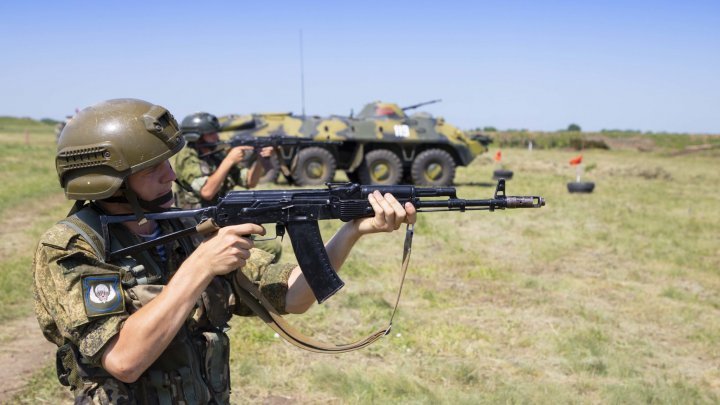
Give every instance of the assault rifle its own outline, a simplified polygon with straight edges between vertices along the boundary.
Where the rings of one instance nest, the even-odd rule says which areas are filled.
[[[221,198],[217,205],[194,210],[172,210],[160,213],[145,213],[147,219],[157,220],[186,217],[193,217],[198,221],[198,226],[168,234],[156,239],[112,252],[107,252],[106,257],[117,258],[186,236],[213,232],[221,227],[246,223],[264,224],[276,223],[276,235],[282,237],[287,229],[300,267],[318,302],[322,302],[343,287],[344,283],[333,269],[323,243],[318,225],[319,220],[339,219],[346,222],[354,219],[374,216],[374,211],[367,198],[375,190],[385,193],[391,193],[402,205],[409,201],[420,212],[488,210],[523,208],[538,208],[545,205],[544,198],[537,196],[505,196],[505,180],[499,180],[494,196],[490,199],[470,200],[457,198],[455,187],[422,188],[409,185],[384,186],[378,185],[362,185],[351,183],[327,183],[328,189],[268,190],[252,191],[231,191]],[[107,234],[107,224],[134,221],[135,215],[109,215],[101,217],[103,232]]]
[[[214,150],[199,157],[206,157],[218,153],[223,150],[240,146],[249,146],[254,147],[256,152],[263,148],[268,147],[279,148],[284,146],[291,147],[324,146],[331,144],[338,145],[343,143],[340,141],[318,141],[308,138],[280,135],[279,134],[273,135],[256,137],[249,134],[239,134],[234,136],[228,141],[213,143],[208,143],[197,145],[202,147],[215,148]]]

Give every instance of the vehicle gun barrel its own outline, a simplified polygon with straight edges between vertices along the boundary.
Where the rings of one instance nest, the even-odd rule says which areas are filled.
[[[404,111],[421,107],[427,105],[437,103],[443,101],[440,99],[434,99],[436,100],[432,100],[404,107],[402,107],[403,112]]]

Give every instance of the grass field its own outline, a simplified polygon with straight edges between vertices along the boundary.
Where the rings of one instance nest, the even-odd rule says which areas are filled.
[[[720,399],[720,178],[720,149],[674,156],[672,152],[693,143],[674,138],[653,151],[641,153],[631,149],[584,151],[584,162],[593,169],[582,179],[597,182],[593,195],[569,195],[565,185],[576,175],[566,162],[577,152],[558,149],[534,150],[503,148],[504,165],[516,173],[508,185],[508,195],[543,195],[548,205],[540,210],[422,214],[418,220],[410,268],[392,333],[367,349],[346,355],[329,356],[304,352],[280,340],[256,319],[234,319],[231,323],[233,403],[515,403],[717,403]],[[64,214],[70,204],[63,202],[54,176],[52,127],[31,134],[32,144],[26,146],[22,134],[0,128],[0,177],[5,185],[0,202],[0,219],[5,225],[24,214],[25,237],[12,241],[16,248],[3,247],[0,295],[4,320],[32,314],[29,263],[38,234]],[[398,283],[403,234],[370,236],[360,241],[341,273],[348,286],[329,301],[301,316],[291,316],[288,320],[308,333],[331,342],[345,343],[383,326],[390,314]],[[490,154],[457,171],[458,195],[463,198],[487,198],[493,194]],[[67,397],[55,379],[51,365],[45,365],[15,401],[28,403],[51,402]],[[340,224],[327,221],[322,224],[323,235],[329,236]],[[292,260],[290,243],[286,240],[284,260]]]

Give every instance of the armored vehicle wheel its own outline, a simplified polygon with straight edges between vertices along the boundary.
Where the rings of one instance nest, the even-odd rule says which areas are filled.
[[[415,159],[411,168],[411,177],[414,185],[431,186],[435,187],[440,186],[447,186],[452,185],[454,179],[456,166],[453,157],[447,152],[440,149],[429,149],[419,154]]]
[[[493,179],[496,180],[503,179],[508,180],[512,179],[514,173],[510,170],[506,170],[498,169],[493,172]]]
[[[391,151],[384,149],[378,149],[370,152],[366,155],[363,162],[357,171],[358,178],[362,184],[391,185],[395,185],[399,183],[402,177],[403,171],[402,163],[399,157]]]
[[[592,193],[596,184],[592,182],[571,182],[567,184],[567,188],[570,193]]]
[[[275,183],[279,177],[280,171],[280,163],[278,158],[275,154],[270,157],[270,161],[272,165],[272,168],[266,171],[259,179],[259,183]]]
[[[310,185],[321,185],[333,180],[337,164],[335,158],[328,150],[315,146],[302,149],[298,153],[298,158],[296,166],[293,172],[293,177],[296,184],[301,186]]]

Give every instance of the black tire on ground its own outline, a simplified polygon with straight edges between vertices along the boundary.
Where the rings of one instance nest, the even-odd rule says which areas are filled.
[[[271,169],[265,171],[265,173],[260,177],[259,182],[260,184],[267,183],[275,183],[279,177],[280,171],[280,163],[278,158],[274,153],[270,158],[270,160],[272,167]]]
[[[440,186],[449,186],[453,184],[456,166],[455,161],[449,153],[440,149],[428,149],[418,155],[412,163],[411,172],[411,177],[413,184],[417,185],[437,187]]]
[[[567,184],[567,188],[570,193],[592,193],[596,184],[592,182],[571,182]]]
[[[366,154],[362,163],[356,172],[361,184],[388,185],[395,185],[399,183],[402,178],[403,172],[403,168],[401,160],[396,154],[389,150],[383,149],[377,149]]]
[[[498,169],[493,172],[493,179],[496,180],[503,179],[508,180],[512,179],[513,175],[513,171],[509,170]]]
[[[322,185],[333,180],[337,165],[336,160],[331,152],[321,147],[313,147],[305,148],[299,151],[296,165],[292,174],[295,182],[298,186],[315,185]]]

